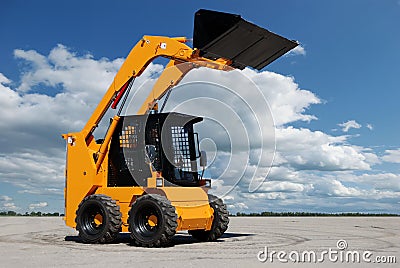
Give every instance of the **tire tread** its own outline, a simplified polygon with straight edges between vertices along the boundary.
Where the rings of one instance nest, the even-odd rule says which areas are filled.
[[[226,206],[221,199],[213,195],[209,194],[209,199],[210,205],[214,210],[214,219],[212,225],[211,230],[207,231],[203,230],[193,230],[189,231],[193,238],[200,241],[207,242],[211,241],[215,241],[222,236],[228,227],[229,221],[229,214]]]
[[[177,215],[175,211],[175,207],[171,203],[166,197],[156,194],[147,194],[138,198],[135,203],[139,202],[143,202],[145,200],[153,199],[161,209],[164,216],[166,216],[165,223],[165,228],[162,233],[157,240],[151,242],[147,242],[139,241],[132,235],[132,229],[133,219],[132,210],[133,206],[129,212],[129,216],[128,220],[129,224],[129,230],[131,233],[131,237],[134,245],[142,247],[159,247],[170,246],[172,237],[175,235],[177,226]]]
[[[79,233],[80,240],[85,243],[100,243],[100,244],[113,242],[117,237],[121,228],[122,224],[122,215],[120,211],[120,207],[117,204],[115,200],[108,196],[103,194],[96,194],[90,195],[85,197],[80,203],[76,212],[76,216],[75,220],[76,224],[76,228]],[[109,221],[110,225],[106,226],[107,229],[102,236],[97,239],[91,239],[84,234],[84,231],[80,225],[79,219],[79,215],[81,214],[80,210],[87,201],[93,199],[103,204],[104,207],[109,217]]]

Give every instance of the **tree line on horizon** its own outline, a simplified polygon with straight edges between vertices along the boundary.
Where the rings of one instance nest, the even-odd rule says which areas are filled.
[[[248,213],[238,212],[234,215],[229,215],[231,216],[235,216],[242,217],[240,216],[259,217],[317,217],[315,216],[322,217],[326,217],[345,216],[349,217],[349,216],[353,217],[364,216],[400,216],[399,214],[389,213],[362,213],[358,212],[354,213],[354,212],[334,213],[330,213],[308,212],[269,212],[253,213],[255,212]]]
[[[45,216],[64,216],[64,214],[60,214],[59,212],[47,213],[42,212],[38,211],[38,212],[33,211],[29,213],[27,212],[23,213],[25,214],[18,213],[14,211],[0,211],[0,216],[34,216],[38,217]]]

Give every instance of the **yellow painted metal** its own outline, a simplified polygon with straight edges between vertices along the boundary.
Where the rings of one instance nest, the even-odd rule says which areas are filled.
[[[194,50],[177,39],[167,37],[153,36],[144,36],[133,48],[125,60],[105,95],[86,124],[82,131],[85,137],[89,136],[97,126],[110,106],[116,94],[130,78],[140,76],[141,74],[152,60],[158,56],[162,56],[173,59],[178,59],[184,62],[190,61]]]
[[[104,159],[108,150],[108,146],[109,144],[116,127],[119,121],[120,117],[116,115],[113,118],[112,122],[104,139],[103,143],[102,143],[96,156],[97,156],[96,167],[96,171],[98,171],[103,162]]]
[[[138,114],[144,114],[151,110],[156,103],[156,101],[162,98],[166,93],[170,89],[179,83],[187,73],[191,70],[195,68],[201,67],[205,67],[220,70],[228,71],[232,69],[227,65],[231,62],[220,59],[211,63],[210,60],[198,57],[200,58],[194,58],[188,63],[184,63],[178,60],[172,60],[168,63],[166,67],[156,82],[148,96],[138,111]]]
[[[95,192],[98,194],[104,194],[108,196],[117,201],[117,203],[120,207],[120,211],[122,215],[122,232],[128,232],[128,214],[131,206],[133,202],[135,202],[136,198],[146,193],[144,187],[102,187]]]
[[[111,138],[119,119],[116,115],[102,144],[97,144],[92,133],[111,105],[120,89],[132,78],[140,76],[153,59],[160,56],[169,58],[170,62],[153,88],[150,94],[137,114],[145,114],[153,107],[155,102],[163,96],[167,90],[176,85],[191,69],[202,66],[209,68],[228,71],[231,62],[224,59],[211,60],[200,57],[198,51],[191,48],[184,43],[188,40],[184,37],[173,38],[157,36],[144,36],[133,48],[118,72],[109,88],[84,127],[80,132],[64,134],[63,138],[67,141],[67,149],[65,197],[65,216],[66,226],[76,227],[75,218],[79,203],[87,196],[95,193],[107,195],[116,200],[120,208],[123,223],[122,232],[128,231],[127,217],[130,207],[137,197],[145,193],[143,187],[107,187],[108,165],[108,151]],[[184,187],[162,187],[162,191],[175,207],[178,215],[178,230],[204,229],[208,230],[211,228],[213,211],[208,202],[207,194],[202,188]],[[179,65],[188,62],[193,64]],[[152,179],[156,177],[153,171]]]
[[[130,78],[140,76],[152,60],[157,57],[162,56],[171,59],[172,63],[168,64],[170,66],[185,62],[192,62],[198,65],[214,69],[225,70],[230,70],[229,64],[232,63],[228,60],[220,59],[214,61],[204,58],[198,56],[198,52],[194,50],[182,42],[187,39],[182,37],[174,38],[155,36],[143,36],[143,38],[136,44],[127,57],[125,61],[116,75],[105,95],[88,121],[82,131],[87,138],[97,126],[110,106],[116,94]],[[170,87],[169,83],[165,84],[163,83],[154,87],[151,94],[154,99],[159,99]],[[186,72],[183,72],[180,77],[171,77],[169,80],[179,81]],[[146,111],[141,110],[138,114],[142,114]],[[167,67],[164,71],[170,72]],[[144,106],[149,104],[145,101]]]
[[[178,64],[175,60],[171,60],[167,65],[165,69],[157,80],[152,90],[140,108],[137,114],[144,114],[148,111],[151,110],[156,103],[156,101],[162,98],[168,90],[178,84],[184,76],[186,74],[196,66],[189,64]]]
[[[170,39],[173,39],[177,41],[183,43],[185,43],[189,40],[185,37],[173,37]]]
[[[122,222],[121,231],[124,232],[129,232],[129,228],[128,219],[129,211],[131,207],[132,203],[125,203],[117,202],[120,207],[120,211],[122,215]],[[135,201],[137,196],[131,196],[131,198],[133,197]]]
[[[156,179],[158,178],[152,177],[150,178],[148,178],[147,181],[147,187],[156,187]]]
[[[173,204],[176,208],[176,210],[178,217],[177,223],[178,223],[177,231],[182,230],[196,230],[198,229],[211,230],[213,219],[213,209],[208,205],[210,204],[205,204],[201,206],[180,206],[180,203],[174,201]]]
[[[65,191],[65,217],[67,226],[75,227],[75,214],[79,204],[83,199],[84,197],[93,193],[100,187],[104,185],[104,172],[96,172],[96,168],[94,162],[93,155],[96,151],[89,149],[85,141],[85,139],[81,132],[76,133],[69,133],[65,138],[71,142],[67,144],[66,180]]]
[[[155,189],[146,189],[146,192],[165,195],[167,198],[175,208],[178,217],[177,221],[178,225],[177,230],[192,230],[201,229],[210,230],[212,225],[213,217],[213,209],[210,207],[207,193],[202,187],[159,187]]]
[[[101,194],[103,194],[109,196],[113,199],[120,203],[127,203],[132,204],[130,203],[134,202],[135,196],[140,196],[144,194],[146,190],[142,187],[103,187],[98,189],[96,193]]]

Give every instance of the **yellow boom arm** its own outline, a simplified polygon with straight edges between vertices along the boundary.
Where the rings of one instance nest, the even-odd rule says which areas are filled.
[[[127,57],[125,61],[116,75],[112,83],[103,98],[82,130],[83,135],[88,139],[108,109],[118,93],[128,80],[141,74],[153,59],[159,56],[173,57],[176,56],[183,60],[190,58],[193,52],[192,49],[181,42],[179,40],[165,37],[144,36],[133,48]]]
[[[203,66],[211,68],[227,70],[227,65],[231,62],[221,59],[214,61],[205,58],[199,57],[195,50],[183,43],[187,42],[185,37],[174,38],[154,36],[144,36],[133,48],[118,72],[109,88],[81,132],[85,138],[85,140],[89,140],[93,132],[119,93],[127,84],[131,79],[141,75],[151,61],[160,56],[171,59],[166,68],[156,83],[151,92],[142,106],[139,110],[138,114],[144,114],[154,107],[155,101],[159,100],[165,93],[169,89],[174,86],[192,69],[199,66]],[[98,150],[96,162],[96,170],[99,171],[106,154],[110,140],[119,120],[119,114],[114,117],[102,144]],[[185,62],[194,62],[190,65],[184,64],[178,64]],[[123,96],[118,96],[119,100]]]
[[[148,104],[153,102],[161,97],[170,88],[178,83],[182,78],[191,68],[182,69],[175,65],[184,62],[193,62],[197,65],[201,65],[218,69],[224,69],[229,62],[227,60],[213,61],[198,56],[193,49],[185,44],[186,37],[173,38],[156,36],[144,36],[133,48],[118,72],[109,88],[103,98],[82,130],[83,135],[88,139],[114,100],[117,94],[121,89],[130,79],[141,75],[151,61],[160,56],[172,59],[171,60],[165,71],[157,82],[148,98],[139,112],[139,114],[145,113],[148,109]]]

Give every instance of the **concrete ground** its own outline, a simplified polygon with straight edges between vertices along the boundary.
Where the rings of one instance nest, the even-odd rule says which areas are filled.
[[[76,231],[65,226],[61,218],[55,217],[0,217],[0,267],[150,267],[273,267],[277,266],[292,267],[307,267],[317,265],[321,267],[396,267],[400,261],[400,218],[394,217],[248,217],[232,217],[229,228],[223,237],[216,242],[201,243],[194,240],[186,232],[178,233],[174,239],[174,246],[167,248],[139,248],[129,245],[128,235],[122,235],[115,244],[91,245],[80,243]],[[379,263],[378,261],[394,262],[392,256],[396,258],[397,264]],[[316,264],[308,261],[314,257],[311,252],[315,252]],[[360,255],[360,263],[353,263],[355,259]],[[302,256],[305,262],[299,263],[292,260],[301,260]],[[280,255],[282,262],[278,258],[278,251],[284,251]],[[269,258],[265,260],[266,246]],[[346,262],[346,255],[350,262]],[[338,246],[344,249],[339,251]]]

